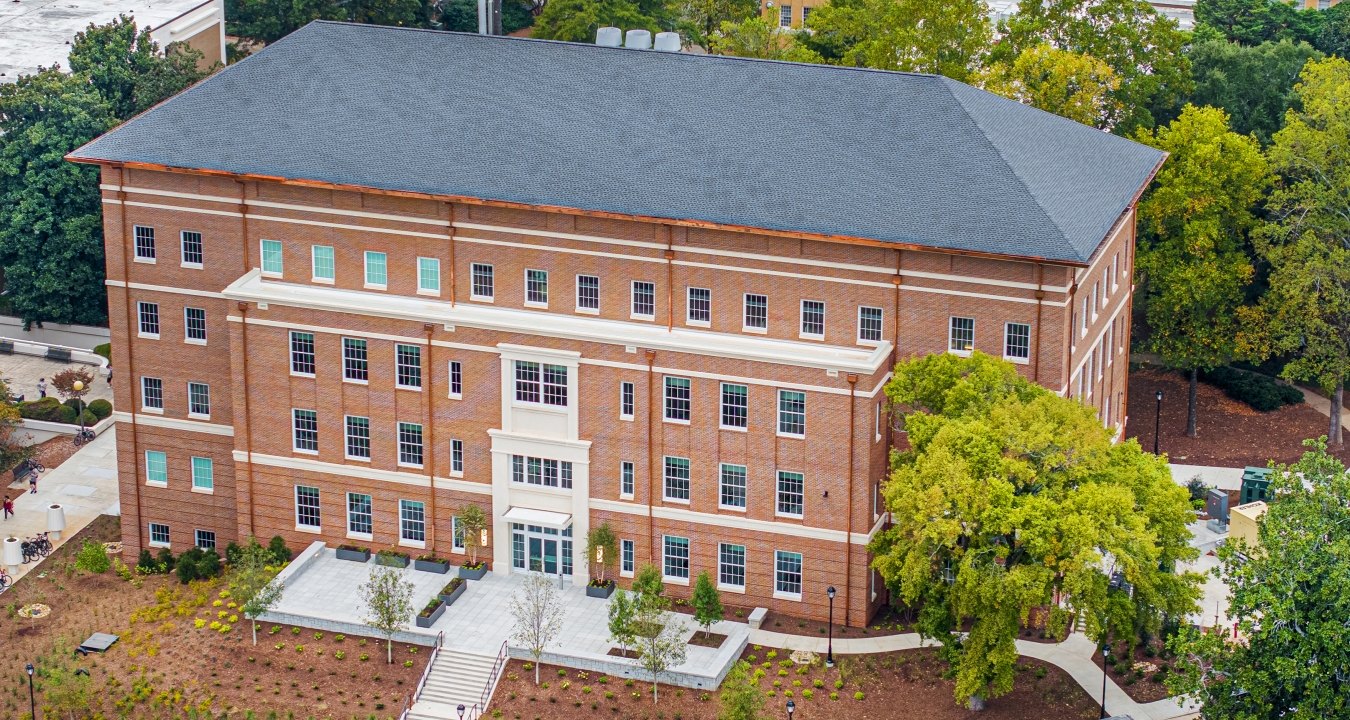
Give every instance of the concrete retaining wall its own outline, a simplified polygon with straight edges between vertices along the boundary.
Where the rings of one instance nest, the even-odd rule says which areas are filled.
[[[543,663],[592,672],[599,672],[613,677],[630,678],[646,681],[651,681],[651,673],[637,665],[636,661],[612,656],[598,656],[544,652],[540,658]],[[748,643],[748,632],[740,635],[739,640],[730,637],[718,651],[715,674],[704,675],[682,672],[667,672],[662,674],[659,684],[694,689],[714,690],[719,687],[727,674]],[[533,657],[526,649],[513,647],[508,644],[508,655],[513,658],[533,662]]]
[[[109,342],[110,333],[108,328],[89,326],[47,323],[42,327],[36,326],[25,332],[21,318],[0,315],[0,336],[21,340],[66,346],[91,351],[97,345]]]

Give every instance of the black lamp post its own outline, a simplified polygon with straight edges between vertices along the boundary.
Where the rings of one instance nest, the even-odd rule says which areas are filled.
[[[1159,453],[1160,419],[1162,402],[1164,394],[1162,390],[1158,390],[1155,395],[1157,403],[1155,417],[1155,432],[1153,454],[1158,455]]]
[[[792,720],[795,709],[795,702],[792,700],[788,700],[786,704],[786,709],[788,720]]]
[[[35,669],[33,663],[28,663],[25,668],[29,679],[30,697],[30,711],[32,719],[36,720],[35,700],[33,680]]]
[[[1109,643],[1104,643],[1102,647],[1103,662],[1102,665],[1102,682],[1101,701],[1100,718],[1104,719],[1108,717],[1105,705],[1105,700],[1107,676],[1107,660],[1110,654],[1110,647]]]
[[[827,649],[826,668],[833,668],[835,663],[833,658],[832,645],[833,615],[833,602],[836,595],[836,589],[832,586],[827,587],[827,594],[829,601],[829,617],[828,634]]]
[[[459,719],[463,720],[466,710],[465,705],[461,703],[456,708]]]

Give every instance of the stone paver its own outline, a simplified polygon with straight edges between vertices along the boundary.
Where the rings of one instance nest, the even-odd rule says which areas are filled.
[[[38,483],[38,495],[28,494],[27,483],[11,489],[7,484],[2,491],[14,498],[16,515],[0,523],[0,535],[24,538],[46,531],[46,514],[48,506],[55,502],[65,508],[66,528],[60,540],[53,540],[53,545],[59,546],[76,534],[101,514],[120,515],[116,464],[116,430],[114,426],[83,447],[58,467],[44,473]],[[6,567],[18,579],[40,564],[18,565],[17,573]]]
[[[12,395],[23,395],[26,400],[38,399],[37,381],[41,378],[46,378],[48,382],[48,395],[60,398],[50,386],[51,377],[67,367],[84,367],[94,371],[95,377],[89,393],[85,396],[85,400],[105,399],[111,402],[113,398],[111,387],[106,381],[106,374],[101,368],[95,368],[83,363],[65,363],[48,360],[40,356],[16,354],[0,357],[0,376],[8,382]]]

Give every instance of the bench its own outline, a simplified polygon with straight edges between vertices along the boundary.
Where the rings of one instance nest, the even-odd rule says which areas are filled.
[[[14,354],[14,343],[10,340],[0,340],[0,354]]]
[[[760,629],[761,626],[767,614],[767,608],[757,607],[749,615],[747,621],[750,629]]]
[[[48,347],[45,355],[46,359],[64,362],[71,362],[72,356],[70,349],[52,347]]]

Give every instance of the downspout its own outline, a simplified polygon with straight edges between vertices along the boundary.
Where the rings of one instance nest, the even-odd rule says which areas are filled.
[[[1068,332],[1070,341],[1067,358],[1062,367],[1062,382],[1061,386],[1065,388],[1065,397],[1071,397],[1073,388],[1070,387],[1072,379],[1072,370],[1077,343],[1080,338],[1078,326],[1079,319],[1076,315],[1076,293],[1079,287],[1075,278],[1071,284],[1067,297],[1067,305],[1070,311]]]
[[[133,448],[133,481],[136,509],[137,541],[138,547],[145,548],[144,535],[144,519],[142,505],[140,465],[140,453],[138,447],[138,430],[136,424],[136,413],[138,406],[135,402],[139,384],[134,367],[134,355],[132,344],[134,322],[130,292],[131,279],[129,273],[128,257],[130,253],[131,242],[126,213],[127,195],[125,188],[127,184],[126,171],[124,165],[117,165],[119,172],[119,189],[118,194],[123,238],[121,244],[124,305],[127,327],[126,339],[128,364],[126,377],[130,385],[130,393],[132,407],[128,415],[131,419],[131,437]]]
[[[655,560],[654,548],[655,544],[653,508],[654,449],[654,422],[652,417],[654,405],[653,395],[654,385],[654,372],[655,350],[649,349],[645,351],[647,362],[647,386],[648,392],[647,441],[648,453],[647,510],[649,537],[649,563],[654,564]]]
[[[455,254],[455,231],[454,227],[455,217],[455,209],[453,203],[447,203],[448,213],[449,216],[447,229],[448,241],[449,263],[450,303],[453,308],[457,298]]]
[[[891,362],[892,368],[898,361],[898,351],[900,335],[900,311],[901,287],[903,283],[902,273],[902,251],[896,250],[896,270],[892,282],[895,288],[894,299],[893,338],[893,350]]]
[[[844,627],[849,627],[851,603],[852,545],[854,506],[854,481],[856,429],[855,425],[856,405],[856,385],[859,375],[851,373],[845,376],[850,388],[848,469],[847,486],[847,512],[845,548],[846,558],[846,580],[844,588]]]
[[[1033,382],[1039,382],[1039,367],[1040,349],[1042,313],[1042,305],[1045,294],[1043,287],[1044,271],[1044,264],[1037,263],[1037,286],[1035,294],[1036,302],[1036,318],[1035,322],[1036,332],[1036,346],[1033,350]]]
[[[436,507],[434,450],[436,446],[435,435],[435,421],[433,411],[432,370],[434,366],[432,362],[432,337],[435,325],[427,323],[422,327],[426,333],[427,345],[426,369],[424,375],[423,391],[426,397],[427,427],[428,442],[426,463],[428,470],[429,489],[428,538],[427,547],[431,554],[435,555]]]
[[[251,419],[248,386],[249,369],[248,371],[247,322],[248,302],[238,302],[237,307],[241,316],[241,351],[243,382],[245,447],[248,468],[247,472],[249,532],[250,537],[256,537],[255,514],[254,476],[252,456]]]
[[[673,299],[673,261],[674,257],[673,246],[673,230],[669,225],[665,225],[665,230],[667,247],[664,253],[667,264],[667,332],[671,331],[673,327],[674,304]]]
[[[241,215],[242,221],[242,244],[243,272],[246,273],[251,269],[251,256],[248,226],[248,219],[246,199],[246,187],[245,182],[241,180],[237,180],[240,191],[240,197],[238,209]]]

